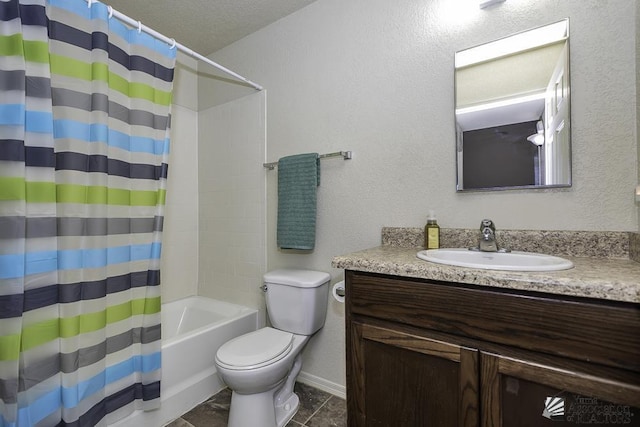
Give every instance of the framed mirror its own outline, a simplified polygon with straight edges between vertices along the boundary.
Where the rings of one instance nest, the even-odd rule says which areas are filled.
[[[569,62],[569,21],[560,21],[455,53],[455,103],[457,170],[457,191],[500,190],[505,189],[571,187],[570,87]]]

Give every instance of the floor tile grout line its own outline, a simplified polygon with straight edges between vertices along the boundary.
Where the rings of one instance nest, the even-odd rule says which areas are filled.
[[[305,427],[307,424],[326,404],[333,396],[331,394],[313,413],[303,424]]]
[[[179,420],[183,420],[182,421],[187,424],[186,425],[182,427],[196,427],[188,421],[183,418],[182,419],[182,415],[181,417],[179,417],[175,420],[170,423],[170,424],[175,422]]]

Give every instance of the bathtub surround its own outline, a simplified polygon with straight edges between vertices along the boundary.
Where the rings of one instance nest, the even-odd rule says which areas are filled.
[[[265,194],[265,177],[267,170],[261,165],[265,162],[266,91],[262,91],[219,105],[199,111],[198,122],[198,177],[199,193],[198,222],[199,226],[198,295],[219,299],[259,309],[264,323],[264,296],[260,288],[266,268],[265,237],[266,233]]]
[[[198,290],[198,216],[199,197],[198,170],[198,136],[197,87],[197,63],[195,59],[178,52],[174,86],[174,95],[172,109],[172,125],[171,134],[172,144],[169,156],[171,165],[167,185],[167,200],[165,209],[163,250],[161,260],[162,282],[161,290],[163,303],[169,302],[196,295]]]
[[[164,303],[195,295],[207,296],[262,309],[261,316],[264,320],[264,303],[259,288],[266,263],[264,241],[265,229],[265,188],[263,168],[253,166],[265,162],[265,133],[266,91],[248,90],[243,98],[228,99],[228,104],[201,109],[197,106],[199,89],[208,83],[198,84],[198,75],[212,79],[209,69],[190,57],[178,53],[172,126],[171,168],[168,183],[165,231],[167,237],[162,258],[163,278],[162,295]]]

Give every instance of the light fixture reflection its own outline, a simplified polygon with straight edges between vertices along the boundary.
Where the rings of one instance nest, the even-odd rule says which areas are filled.
[[[530,30],[472,48],[457,52],[455,56],[455,67],[459,68],[478,63],[510,55],[514,53],[542,46],[562,40],[567,38],[568,32],[567,21],[560,21],[560,22]]]
[[[542,121],[539,121],[536,123],[537,133],[531,135],[527,137],[527,140],[537,146],[540,146],[544,144],[544,127]]]

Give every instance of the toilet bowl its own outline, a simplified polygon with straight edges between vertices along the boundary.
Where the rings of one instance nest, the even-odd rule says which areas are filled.
[[[328,284],[330,277],[327,273],[305,270],[277,270],[264,275],[268,315],[273,327],[265,327],[233,339],[222,345],[216,353],[215,362],[220,377],[232,391],[232,395],[228,427],[283,427],[293,418],[299,406],[299,398],[293,391],[296,378],[302,367],[302,351],[312,335],[324,325],[328,295]]]
[[[220,376],[233,392],[231,408],[228,424],[229,427],[240,426],[273,427],[285,425],[294,416],[298,406],[298,398],[293,392],[293,385],[301,367],[301,359],[296,370],[296,358],[300,358],[302,350],[310,337],[283,332],[267,327],[232,340],[228,343],[233,345],[217,353],[215,362]],[[270,343],[269,351],[257,352],[263,356],[253,358],[250,354],[252,342],[263,341],[269,337],[276,339]],[[273,332],[284,334],[278,338]],[[290,384],[286,384],[289,378]],[[237,361],[246,359],[242,362]]]

